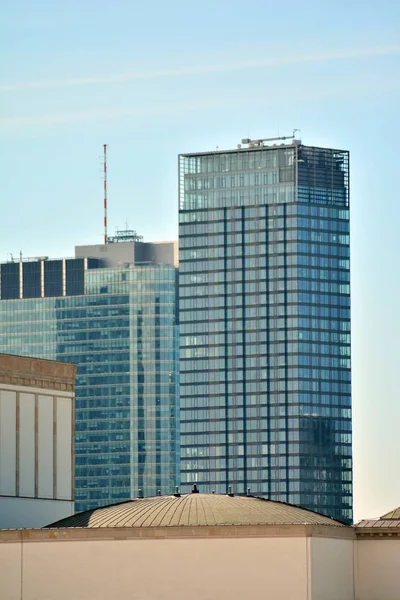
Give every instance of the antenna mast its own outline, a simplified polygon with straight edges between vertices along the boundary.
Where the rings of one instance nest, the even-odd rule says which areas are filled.
[[[107,144],[103,144],[104,156],[104,244],[107,244],[107,189]]]

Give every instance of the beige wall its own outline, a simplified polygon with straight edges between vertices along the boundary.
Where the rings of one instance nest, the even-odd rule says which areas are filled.
[[[110,600],[116,598],[120,600],[186,600],[190,598],[205,600],[241,600],[251,598],[270,600],[400,600],[400,539],[344,539],[302,535],[291,537],[200,538],[152,539],[146,537],[127,539],[114,539],[129,536],[126,530],[95,530],[0,532],[0,600]],[[180,535],[174,527],[167,535]]]
[[[353,550],[354,540],[330,539],[313,537],[309,539],[310,550],[311,580],[312,600],[353,600],[354,596]]]
[[[355,555],[356,589],[356,596],[357,600],[396,600],[400,599],[400,539],[391,539],[384,538],[380,539],[358,539]]]
[[[21,543],[1,544],[0,542],[0,596],[1,600],[21,600]]]
[[[307,538],[270,538],[225,539],[198,539],[61,541],[23,542],[23,600],[109,600],[113,599],[124,600],[186,600],[190,598],[205,600],[243,600],[247,598],[282,600],[309,600],[306,562]],[[0,562],[1,600],[20,599],[20,543],[0,543]]]
[[[0,528],[29,528],[40,527],[73,514],[73,432],[74,392],[54,390],[18,385],[7,384],[0,382]],[[49,500],[54,500],[51,504],[45,503]],[[36,499],[33,503],[29,499]]]

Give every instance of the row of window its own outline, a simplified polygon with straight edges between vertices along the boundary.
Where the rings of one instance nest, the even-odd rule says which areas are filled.
[[[305,330],[289,329],[286,331],[282,330],[276,331],[269,331],[268,342],[281,341],[295,341],[299,340],[338,344],[350,344],[350,333],[340,333],[332,331],[324,332],[325,331]],[[216,334],[181,336],[180,343],[180,347],[184,348],[188,346],[204,346],[212,353],[215,347],[226,342],[225,333],[222,334]],[[263,325],[258,318],[249,322],[248,331],[251,331],[253,328],[259,332],[258,324]]]
[[[286,367],[280,368],[276,367],[269,370],[261,371],[257,369],[246,371],[244,377],[241,369],[226,371],[222,366],[214,370],[197,371],[194,369],[190,372],[182,372],[180,378],[181,394],[182,398],[192,395],[191,388],[196,382],[199,386],[199,392],[203,393],[207,386],[210,394],[229,393],[238,399],[242,394],[281,391],[302,391],[306,390],[315,391],[306,384],[307,380],[311,380],[313,375],[317,377],[324,377],[324,380],[320,382],[321,390],[334,393],[339,392],[339,388],[334,388],[332,383],[330,387],[329,382],[351,382],[350,368],[345,371],[343,366],[336,369],[321,369],[317,368],[309,369],[297,369],[303,376],[296,379],[284,379],[282,372],[295,370]],[[223,360],[215,362],[223,364]],[[236,362],[233,360],[233,367]]]
[[[289,330],[269,331],[265,328],[266,320],[259,320],[263,329],[258,330],[254,327],[250,327],[243,330],[240,326],[234,326],[229,327],[217,337],[210,335],[187,336],[182,339],[197,339],[193,347],[181,346],[181,358],[207,358],[228,356],[233,353],[236,357],[260,353],[261,356],[281,354],[307,354],[311,352],[315,354],[350,356],[348,341],[338,343],[338,334],[331,333],[334,343],[309,343],[299,336],[298,330]],[[204,346],[200,346],[200,339],[204,339]],[[246,343],[245,351],[239,347]],[[210,338],[207,343],[206,337]],[[258,349],[254,344],[259,345]],[[350,334],[340,334],[344,336]]]
[[[188,277],[183,275],[188,272],[197,283],[199,273],[204,272],[225,271],[227,281],[236,280],[256,281],[265,288],[268,281],[272,286],[274,281],[281,280],[282,290],[286,281],[293,281],[292,285],[297,288],[296,281],[300,287],[303,280],[320,280],[313,285],[322,286],[333,281],[338,281],[350,282],[350,276],[349,269],[341,269],[338,263],[334,269],[318,269],[289,266],[287,268],[270,265],[267,257],[261,257],[244,258],[240,257],[228,259],[221,258],[217,259],[199,260],[194,263],[188,261],[181,263],[180,276],[181,287],[188,284]],[[215,291],[211,289],[208,294],[214,295]],[[180,289],[181,296],[185,288]],[[189,290],[185,295],[192,295]]]
[[[249,365],[257,361],[246,360],[234,352],[228,354],[228,358],[213,358],[200,359],[191,355],[186,350],[180,369],[180,384],[192,383],[195,379],[200,382],[206,382],[217,377],[221,381],[264,380],[275,379],[278,372],[278,367],[293,366],[299,365],[301,367],[307,366],[311,368],[288,369],[293,373],[298,372],[300,378],[309,378],[315,376],[326,376],[324,369],[350,369],[351,365],[350,358],[311,356],[301,356],[296,359],[289,361],[285,354],[274,356],[269,355],[265,361],[265,358],[258,363],[268,363],[269,369],[263,368],[264,364],[260,364],[253,368]],[[216,371],[224,372],[228,370],[225,377],[218,376]],[[348,380],[348,373],[343,373],[342,380]],[[242,371],[245,361],[247,370]],[[335,378],[339,378],[338,373]],[[208,355],[205,351],[204,356]]]
[[[307,186],[299,186],[296,198],[296,190],[294,186],[291,172],[282,170],[279,174],[279,181],[268,186],[261,187],[251,186],[244,186],[226,188],[222,185],[217,188],[207,190],[206,188],[196,189],[191,190],[180,186],[180,210],[196,210],[238,207],[253,207],[259,205],[269,205],[271,209],[276,205],[291,204],[295,202],[312,205],[319,204],[324,206],[341,207],[348,207],[348,193],[342,182],[337,186],[331,186],[315,187],[315,185]]]
[[[233,434],[218,433],[202,432],[198,433],[194,432],[189,434],[182,433],[182,448],[197,446],[203,446],[202,451],[206,452],[209,447],[217,448],[219,444],[226,450],[226,436],[229,440],[229,444],[235,445],[244,443],[244,436],[243,432],[237,432]],[[317,449],[321,447],[316,443],[307,445],[303,442],[299,449],[299,442],[285,442],[276,446],[276,454],[280,455],[285,464],[290,464],[290,459],[293,458],[297,461],[302,459],[302,453],[305,457],[315,454]],[[336,464],[340,465],[341,458],[350,460],[352,455],[351,438],[351,434],[336,434],[339,438],[332,438],[330,444],[326,447],[327,461],[329,461],[329,456],[334,455]],[[249,442],[268,443],[269,431],[260,431],[255,433],[251,432],[246,435],[246,444]],[[317,455],[318,464],[323,465],[323,456]],[[270,444],[269,453],[273,454]]]
[[[337,232],[326,232],[319,229],[315,230],[295,228],[291,229],[287,228],[266,230],[259,221],[249,222],[243,222],[237,221],[230,223],[222,222],[209,224],[197,224],[180,226],[180,241],[190,236],[200,236],[204,239],[207,239],[207,246],[214,245],[209,243],[209,238],[219,234],[224,234],[227,245],[236,242],[240,244],[265,243],[272,244],[281,241],[307,241],[334,244],[349,244],[349,234]]]
[[[226,408],[228,401],[228,406],[235,404],[236,409],[242,407],[246,404],[247,409],[254,407],[257,411],[260,406],[267,406],[270,418],[286,417],[286,415],[296,417],[300,414],[306,418],[318,417],[351,418],[351,394],[343,394],[339,395],[332,392],[324,393],[308,393],[284,390],[278,393],[261,391],[249,394],[236,394],[227,398],[224,392],[215,394],[211,393],[204,397],[198,396],[194,397],[182,396],[181,412],[188,410],[210,410],[210,408]]]
[[[293,203],[295,200],[295,190],[292,184],[278,183],[269,187],[261,188],[248,187],[239,190],[207,191],[196,191],[191,192],[187,191],[181,195],[180,204],[180,209],[191,209],[196,210],[208,208],[224,208],[250,206],[261,204],[279,205],[281,206],[287,203]],[[327,190],[326,195],[320,199],[326,204],[326,196],[331,196]]]
[[[303,429],[309,432],[310,424],[317,429],[320,425],[328,432],[351,432],[351,418],[341,419],[312,417],[306,418],[299,416],[295,418],[273,418],[270,414],[270,407],[265,405],[255,407],[252,413],[251,407],[244,409],[242,405],[237,407],[233,406],[216,408],[212,407],[208,409],[190,409],[182,412],[181,426],[188,427],[190,431],[194,421],[201,423],[207,428],[208,423],[213,427],[225,431],[226,427],[230,431],[230,425],[226,425],[227,420],[235,423],[237,431],[243,430],[254,431],[269,430],[271,442],[286,440],[286,432],[297,432],[301,439]],[[252,454],[252,447],[246,448],[246,453]],[[239,422],[246,417],[245,423]],[[255,453],[260,452],[254,448]]]
[[[286,455],[286,444],[271,445],[268,443],[262,445],[261,454],[266,454],[271,457],[274,465],[281,467],[295,467],[321,469],[328,469],[334,472],[351,472],[352,466],[352,457],[345,458],[327,454],[317,454],[313,453],[309,455],[303,453],[302,445],[298,445],[298,452],[289,456]],[[189,457],[205,457],[205,458],[217,456],[226,458],[226,444],[220,445],[208,445],[181,446],[181,456],[186,459]],[[244,446],[233,444],[228,446],[229,456],[236,452],[239,456],[244,454]],[[189,436],[185,436],[184,440],[185,444],[190,442]],[[252,444],[246,444],[247,447],[252,447]],[[276,454],[278,456],[271,456]]]
[[[239,187],[240,188],[251,186],[268,186],[281,183],[294,182],[295,175],[293,166],[289,167],[274,168],[256,172],[251,172],[240,174],[236,173],[228,176],[224,175],[209,176],[185,175],[184,180],[184,188],[185,192],[197,190],[207,190],[233,188]]]
[[[269,322],[264,329],[271,329],[288,328],[293,327],[289,319],[294,316],[302,316],[317,317],[320,319],[325,319],[330,318],[344,320],[349,318],[349,296],[338,297],[332,296],[333,297],[322,298],[328,306],[305,304],[297,304],[292,300],[293,303],[288,305],[282,304],[274,304],[269,306]],[[194,333],[202,333],[207,331],[214,332],[228,330],[240,331],[243,327],[236,308],[230,312],[223,308],[214,308],[210,310],[191,309],[187,310],[182,309],[181,316],[181,323],[192,325],[181,330],[183,334]],[[252,308],[252,303],[249,296],[249,306],[246,307],[246,314],[248,318],[257,318],[258,307],[255,300]],[[347,308],[336,308],[334,304],[346,307]],[[323,324],[316,327],[323,329]],[[327,302],[332,299],[336,302]],[[344,331],[349,330],[343,327]],[[248,330],[245,326],[244,331]]]
[[[274,335],[274,329],[279,336],[279,331],[284,332],[291,329],[296,330],[297,328],[317,330],[350,332],[350,326],[349,311],[347,310],[340,320],[338,317],[338,309],[331,308],[328,312],[326,320],[318,315],[318,318],[296,317],[279,317],[269,321],[269,336]],[[225,333],[226,328],[224,320],[218,321],[210,321],[206,323],[193,322],[188,320],[187,322],[183,321],[180,327],[182,335],[193,335]],[[311,306],[309,312],[325,312],[326,309],[311,310]],[[238,338],[238,342],[242,343],[241,338]]]
[[[334,371],[325,370],[326,380],[312,380],[308,378],[303,379],[286,381],[285,376],[285,369],[283,369],[282,379],[278,379],[278,369],[275,377],[268,380],[268,387],[266,379],[264,383],[260,381],[248,382],[245,387],[247,393],[271,392],[290,391],[318,392],[347,395],[351,393],[350,376],[350,372]],[[244,384],[240,380],[233,383],[225,383],[222,378],[223,372],[218,371],[222,380],[212,381],[208,378],[203,382],[197,383],[190,382],[186,384],[181,381],[180,394],[181,400],[188,397],[193,398],[209,394],[221,394],[226,392],[229,396],[233,396],[244,393]],[[348,383],[345,382],[346,378]]]
[[[229,467],[236,482],[244,480],[244,466],[247,481],[260,485],[263,480],[269,481],[271,485],[280,481],[289,482],[289,486],[292,491],[315,492],[321,491],[333,494],[351,494],[351,474],[332,471],[324,472],[316,471],[305,474],[303,470],[297,469],[279,469],[275,467],[269,469],[266,474],[265,468],[269,467],[269,461],[267,457],[261,459],[249,458],[245,463],[243,459],[232,460]],[[197,481],[225,481],[223,464],[215,465],[207,461],[206,464],[184,463],[182,468],[183,474],[182,483],[189,481],[195,471],[197,475]],[[255,473],[255,469],[263,469],[262,475]]]
[[[215,235],[201,236],[192,235],[180,238],[180,249],[197,249],[206,248],[211,250],[213,247],[217,248],[220,256],[242,256],[244,251],[247,256],[255,256],[267,254],[271,257],[278,255],[305,254],[349,258],[349,245],[348,236],[339,234],[337,243],[302,241],[296,236],[292,240],[282,241],[277,241],[274,243],[267,243],[266,239],[261,239],[259,235],[253,234],[248,234],[249,240],[245,245],[241,234],[231,234],[226,236],[222,234]]]
[[[251,333],[246,332],[241,345],[232,334],[227,334],[220,344],[212,346],[207,345],[203,346],[183,347],[180,352],[180,357],[182,361],[182,371],[188,370],[188,359],[196,359],[195,370],[201,370],[202,359],[209,360],[208,368],[218,368],[212,364],[214,359],[219,358],[230,360],[234,357],[235,361],[243,361],[245,356],[247,367],[261,367],[273,364],[269,360],[274,360],[279,356],[283,356],[296,354],[300,357],[294,362],[301,365],[313,365],[312,359],[329,358],[325,355],[330,355],[334,358],[350,357],[350,346],[346,346],[318,343],[308,344],[312,350],[306,351],[306,344],[299,344],[296,336],[292,336],[285,342],[277,339],[277,335],[272,341],[265,330]],[[253,345],[257,343],[259,347],[248,350],[247,344]],[[232,365],[227,362],[228,368]],[[239,348],[245,343],[245,347]],[[308,355],[312,352],[313,356]]]
[[[179,229],[180,237],[195,234],[206,234],[223,232],[259,230],[273,232],[292,230],[296,231],[300,229],[305,231],[318,232],[349,233],[349,221],[336,218],[320,218],[293,216],[283,216],[271,215],[271,210],[265,211],[265,207],[258,206],[256,207],[244,207],[240,209],[228,209],[220,211],[210,211],[206,212],[192,211],[188,213],[180,213],[180,224]],[[218,212],[219,219],[213,218],[213,212]]]
[[[190,285],[186,285],[181,288],[181,302],[186,302],[186,298],[194,300],[199,297],[210,306],[221,306],[221,299],[224,299],[227,304],[232,296],[236,296],[235,304],[239,305],[242,304],[241,296],[245,295],[246,300],[250,297],[254,298],[259,310],[263,309],[268,301],[272,303],[282,302],[283,292],[288,291],[311,291],[325,293],[346,293],[349,288],[345,287],[339,288],[350,284],[331,282],[317,282],[295,279],[282,279],[255,281],[248,280],[244,281],[236,273],[235,280],[223,283],[217,283],[213,286],[197,285],[195,289]],[[342,281],[348,279],[347,274],[345,272]],[[282,292],[282,296],[276,297],[277,292]],[[196,283],[198,276],[194,276]],[[169,333],[167,328],[166,336]]]
[[[146,428],[136,430],[134,437],[130,431],[112,432],[108,428],[102,429],[100,423],[98,431],[84,431],[86,432],[77,431],[76,438],[76,450],[78,454],[87,446],[97,442],[102,443],[126,442],[129,449],[134,443],[134,439],[141,440],[141,434],[143,434],[142,438],[146,441],[146,446],[145,451],[148,458],[161,452],[165,454],[170,448],[171,427],[173,423],[168,426],[168,422],[163,424],[168,427],[163,431],[158,427],[156,422],[149,423],[147,413],[146,416]],[[135,426],[141,419],[132,419],[131,425]],[[158,434],[158,439],[155,435]],[[158,441],[158,446],[155,445]]]
[[[271,219],[271,227],[275,227],[274,222],[278,228],[284,226],[284,217],[289,227],[300,227],[316,229],[329,229],[331,222],[334,226],[341,222],[345,223],[345,227],[348,227],[349,217],[349,210],[344,208],[314,206],[305,204],[293,203],[292,205],[280,206],[274,206],[260,205],[253,207],[229,207],[225,209],[191,210],[182,209],[179,214],[179,223],[203,222],[224,221],[224,220],[261,219],[267,217]]]
[[[272,148],[266,148],[248,151],[244,150],[237,152],[219,152],[207,154],[195,155],[180,155],[180,174],[185,173],[204,173],[230,170],[257,169],[262,167],[289,166],[293,164],[295,153],[295,149],[292,147],[278,149]]]
[[[279,419],[275,422],[281,427],[286,428],[286,417],[279,416],[282,409],[290,417],[298,417],[293,422],[298,422],[300,417],[312,418],[321,417],[328,417],[333,419],[337,419],[341,418],[351,420],[351,408],[340,408],[334,405],[325,406],[313,405],[301,405],[297,404],[277,405],[271,402],[265,405],[266,397],[260,398],[258,405],[250,404],[247,396],[242,400],[242,404],[238,404],[240,398],[234,398],[237,403],[234,410],[240,412],[234,414],[239,418],[243,418],[245,412],[247,418],[252,418],[259,419],[263,417],[270,419],[272,424],[272,419]],[[213,414],[218,414],[220,419],[226,412],[226,407],[224,402],[218,403],[219,398],[217,397],[217,404],[213,402],[214,398],[208,399],[207,408],[200,408],[198,403],[194,406],[190,406],[190,402],[185,399],[180,413],[182,420],[206,420],[211,418]]]
[[[264,304],[267,311],[269,306],[292,304],[300,303],[307,304],[324,304],[347,306],[350,304],[339,296],[349,296],[350,292],[349,284],[339,284],[335,283],[315,284],[311,282],[303,282],[304,285],[298,286],[300,282],[294,280],[286,282],[286,293],[278,293],[260,294],[254,307],[248,306],[252,303],[246,301],[250,298],[253,298],[251,291],[247,289],[247,285],[238,284],[231,284],[231,292],[242,297],[236,297],[234,303],[237,307],[233,315],[233,318],[255,317],[260,315],[259,306]],[[207,309],[212,310],[229,305],[228,301],[228,296],[220,296],[183,298],[180,303],[180,310],[190,310]],[[295,290],[299,287],[298,293],[290,293],[291,290]],[[314,293],[307,293],[300,288],[302,288]],[[227,319],[232,318],[227,310]],[[186,320],[185,315],[181,315],[182,320]],[[218,317],[211,314],[212,319]],[[215,315],[222,314],[216,311]]]

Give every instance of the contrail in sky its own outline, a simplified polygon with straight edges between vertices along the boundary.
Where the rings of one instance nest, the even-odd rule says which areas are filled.
[[[396,55],[400,54],[400,45],[385,47],[377,47],[357,49],[339,52],[314,53],[267,58],[259,61],[237,62],[225,64],[212,64],[169,69],[165,69],[149,71],[140,71],[65,79],[53,80],[42,80],[16,83],[0,84],[0,92],[10,92],[25,91],[37,89],[45,89],[118,83],[139,80],[146,80],[173,77],[180,77],[254,69],[282,66],[286,65],[330,61],[382,56]]]

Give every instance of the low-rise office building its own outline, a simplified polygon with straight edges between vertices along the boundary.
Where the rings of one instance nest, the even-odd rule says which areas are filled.
[[[73,460],[74,401],[75,365],[12,355],[0,354],[0,528],[43,527],[51,518],[58,519],[71,515],[74,509]]]

